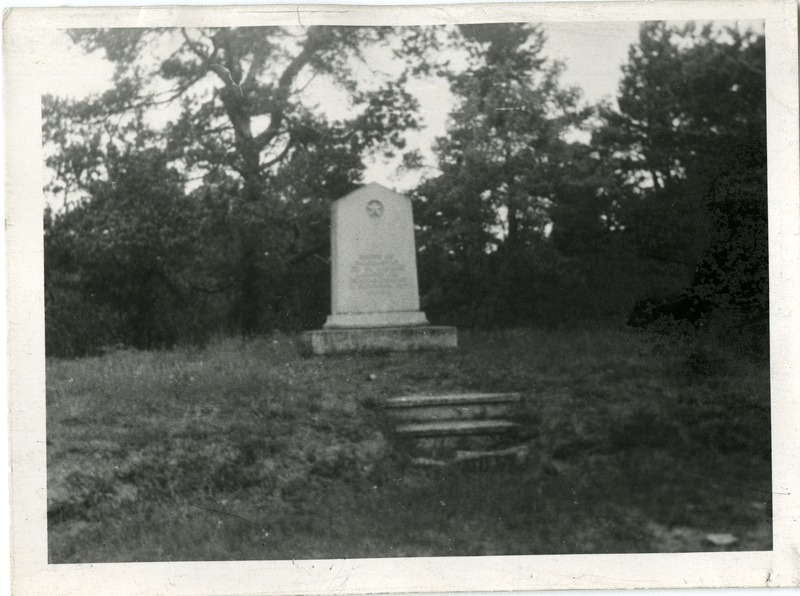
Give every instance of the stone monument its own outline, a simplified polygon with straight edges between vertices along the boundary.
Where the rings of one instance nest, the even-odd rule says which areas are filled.
[[[390,350],[444,349],[457,347],[457,333],[454,327],[431,326],[420,308],[412,209],[410,199],[373,182],[337,200],[331,206],[331,285],[332,303],[331,314],[321,330],[307,332],[305,336],[314,354]]]

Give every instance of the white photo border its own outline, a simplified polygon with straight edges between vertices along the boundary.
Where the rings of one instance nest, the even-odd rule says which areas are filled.
[[[285,594],[470,592],[590,589],[749,587],[800,585],[800,347],[800,185],[798,181],[798,103],[797,6],[794,0],[659,0],[651,1],[473,4],[399,6],[298,5],[181,7],[9,9],[4,16],[4,70],[6,234],[11,483],[11,543],[13,592],[21,594]],[[41,131],[41,71],[49,57],[40,51],[39,42],[55,29],[82,27],[286,25],[442,24],[464,22],[557,22],[674,20],[759,19],[765,21],[767,74],[773,509],[773,550],[769,552],[409,558],[335,560],[151,563],[49,565],[47,561],[45,386],[42,212],[44,206]]]

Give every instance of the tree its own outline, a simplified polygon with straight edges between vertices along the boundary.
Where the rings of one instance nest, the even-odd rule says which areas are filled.
[[[691,319],[699,327],[725,320],[736,325],[764,317],[768,307],[767,282],[766,105],[764,36],[751,30],[690,23],[680,27],[652,21],[641,26],[639,43],[630,47],[628,64],[623,67],[617,110],[607,107],[602,114],[606,124],[595,134],[592,142],[612,155],[622,189],[618,215],[638,256],[656,265],[664,276],[672,276],[671,292],[679,292],[666,300],[642,300],[634,311],[642,313],[656,303],[658,312]]]
[[[521,24],[461,26],[470,66],[463,72],[451,76],[451,86],[459,104],[451,115],[446,137],[436,140],[440,175],[423,183],[417,191],[423,267],[434,266],[440,271],[433,279],[442,279],[442,270],[454,291],[435,299],[441,301],[459,300],[457,293],[471,298],[477,303],[495,303],[491,313],[482,312],[481,317],[510,323],[533,316],[532,305],[541,298],[545,287],[556,279],[568,277],[564,259],[549,240],[552,231],[561,229],[557,216],[569,220],[567,209],[558,212],[557,205],[583,199],[595,209],[588,228],[600,228],[603,198],[594,195],[581,168],[594,168],[585,145],[569,139],[586,123],[591,111],[579,106],[579,90],[562,88],[558,81],[564,65],[544,58],[545,37],[540,27]]]
[[[358,69],[364,65],[364,48],[395,40],[387,50],[401,53],[403,44],[422,43],[420,33],[384,28],[352,27],[250,27],[234,29],[114,29],[72,30],[69,35],[88,52],[101,51],[115,65],[114,88],[100,97],[80,102],[50,101],[45,128],[46,139],[57,147],[49,163],[61,179],[85,190],[89,180],[108,179],[104,158],[107,147],[157,147],[165,152],[171,164],[190,178],[201,179],[205,185],[227,189],[228,217],[234,243],[236,294],[231,315],[242,334],[257,332],[267,310],[279,308],[290,263],[313,255],[327,215],[326,202],[352,189],[359,182],[363,166],[360,158],[365,151],[386,151],[403,145],[402,131],[416,126],[414,99],[402,88],[406,74],[370,78],[380,84],[366,85]],[[306,87],[319,78],[345,91],[348,108],[336,119],[315,107]],[[147,122],[148,115],[160,107],[180,103],[180,113],[164,130],[132,133],[133,123]]]
[[[639,43],[631,46],[619,88],[618,111],[608,106],[601,112],[606,124],[594,135],[593,144],[606,149],[616,160],[615,170],[630,192],[621,197],[625,203],[620,212],[629,233],[635,236],[640,254],[657,260],[682,264],[689,274],[707,247],[712,222],[705,216],[704,198],[712,182],[735,154],[751,149],[757,153],[766,140],[765,48],[763,35],[733,27],[699,26],[693,23],[678,27],[659,21],[644,23],[640,29]]]
[[[205,218],[201,205],[184,195],[182,175],[168,166],[164,154],[155,149],[117,154],[114,150],[106,157],[107,179],[90,183],[91,197],[56,218],[48,209],[45,218],[45,262],[46,312],[48,353],[73,356],[92,352],[101,346],[120,343],[140,348],[165,347],[198,330],[196,293],[213,291],[206,287],[209,255],[198,251]]]
[[[736,326],[754,323],[766,324],[769,310],[768,219],[766,146],[749,146],[735,153],[713,181],[706,199],[705,207],[712,225],[712,234],[708,247],[696,269],[688,292],[695,301],[703,304],[717,316],[725,318]]]

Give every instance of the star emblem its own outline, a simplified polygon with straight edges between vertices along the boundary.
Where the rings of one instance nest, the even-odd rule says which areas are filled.
[[[367,203],[366,208],[367,213],[371,218],[375,218],[380,217],[383,213],[384,208],[382,203],[376,200],[372,200]]]

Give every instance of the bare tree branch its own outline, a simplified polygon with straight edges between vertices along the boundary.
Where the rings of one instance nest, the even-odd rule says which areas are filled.
[[[330,41],[330,35],[321,27],[311,27],[308,31],[306,41],[302,49],[289,64],[279,78],[278,83],[274,92],[272,108],[270,112],[270,124],[263,132],[256,136],[254,140],[257,147],[263,147],[279,133],[285,114],[286,107],[292,84],[301,70],[311,61],[312,57]]]
[[[287,143],[285,147],[277,156],[270,160],[264,163],[262,167],[266,168],[271,166],[283,160],[293,146],[292,138],[290,138]]]
[[[181,33],[187,45],[192,52],[201,59],[202,63],[206,65],[216,53],[216,44],[211,54],[207,54],[203,46],[189,37],[186,28],[181,28]]]

